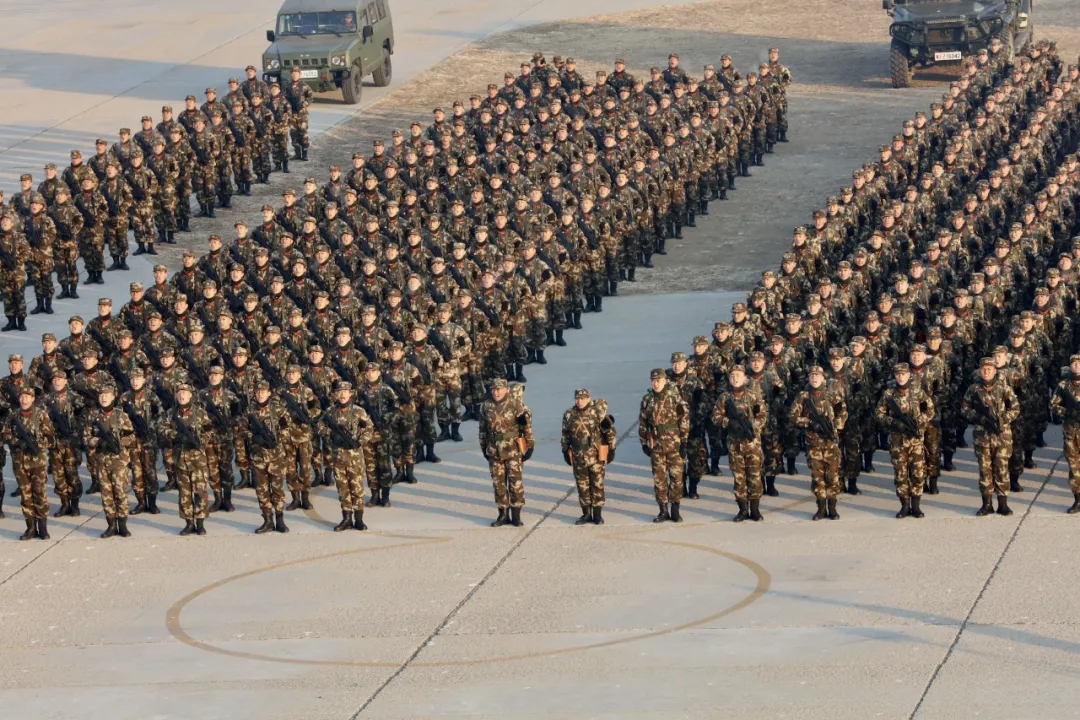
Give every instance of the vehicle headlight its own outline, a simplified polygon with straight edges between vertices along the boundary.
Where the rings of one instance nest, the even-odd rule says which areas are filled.
[[[275,70],[280,68],[280,60],[276,58],[265,58],[265,67],[269,70]]]
[[[337,67],[343,67],[346,63],[345,56],[334,56],[330,58],[331,65]]]

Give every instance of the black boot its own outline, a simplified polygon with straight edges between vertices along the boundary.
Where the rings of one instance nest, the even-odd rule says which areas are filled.
[[[210,218],[216,218],[215,210],[215,206],[213,201],[210,201],[207,205],[207,216]],[[226,204],[225,207],[229,207]]]
[[[518,382],[526,382],[526,379],[522,372],[523,366],[519,363],[515,363],[515,380]]]
[[[195,520],[195,534],[199,536],[203,536],[207,534],[204,527],[204,519],[199,518]]]
[[[868,451],[863,453],[863,465],[862,470],[865,472],[876,472],[872,462],[874,451]]]
[[[281,169],[283,173],[288,174],[291,172],[288,165],[289,161],[288,157],[283,159],[281,165]]]
[[[248,478],[248,470],[242,467],[239,472],[240,472],[240,477],[239,481],[235,484],[234,489],[239,490],[245,489],[249,487]]]
[[[786,458],[786,470],[788,475],[797,475],[796,462],[796,458]]]
[[[185,522],[185,526],[178,534],[181,536],[189,536],[195,532],[195,525],[194,520],[188,518]]]
[[[87,495],[99,494],[100,490],[100,486],[98,482],[97,478],[92,476],[90,486],[86,492]]]
[[[51,539],[47,529],[47,518],[43,517],[37,519],[36,523],[37,535],[38,539],[45,540]],[[125,521],[124,529],[126,533],[126,521]]]
[[[8,323],[2,328],[0,328],[0,332],[9,332],[17,329],[17,324],[15,316],[6,316]]]
[[[425,461],[431,463],[437,463],[441,462],[441,458],[435,455],[434,448],[434,443],[428,442],[426,445]]]
[[[982,505],[975,515],[981,517],[989,515],[994,512],[992,501],[992,495],[982,495]]]
[[[926,490],[926,494],[935,495],[940,493],[938,486],[938,477],[929,477],[928,480]]]
[[[827,512],[827,516],[830,520],[834,520],[839,519],[839,515],[836,508],[837,502],[836,498],[829,498],[826,502]]]
[[[664,237],[660,236],[657,240],[654,247],[654,254],[661,255],[667,255],[665,244],[666,241]],[[672,223],[670,232],[672,236],[675,236],[675,232],[672,229],[676,226]]]
[[[231,500],[232,492],[232,488],[224,488],[222,492],[222,502],[221,507],[222,511],[229,512],[236,511]]]
[[[309,491],[304,490],[300,492],[300,507],[305,510],[311,510],[312,508],[309,497]]]
[[[417,484],[418,481],[414,473],[414,464],[406,464],[404,467],[404,481],[408,484]]]
[[[1010,473],[1010,492],[1018,493],[1025,491],[1019,483],[1019,473]]]
[[[81,512],[79,506],[79,497],[73,497],[70,502],[70,508],[68,512],[68,516],[75,517],[81,516]]]
[[[52,307],[52,296],[43,298],[44,311],[46,315],[51,315],[55,313]]]
[[[167,480],[166,484],[162,487],[162,492],[168,492],[177,489],[177,484],[174,472],[167,470],[166,472],[167,476]]]
[[[1025,449],[1023,452],[1024,459],[1023,462],[1023,467],[1026,469],[1033,469],[1037,467],[1037,466],[1033,459],[1033,450],[1029,450]]]
[[[671,519],[666,504],[660,504],[660,512],[653,520],[654,523],[660,523]]]
[[[390,499],[390,488],[386,487],[381,488],[380,495],[380,503],[382,507],[387,508],[392,507]]]
[[[599,525],[603,525],[604,521],[602,517],[602,507],[593,507],[593,520],[594,524]]]
[[[574,329],[580,330],[582,329],[581,320],[581,311],[576,309],[573,313],[573,325]]]
[[[713,455],[710,459],[708,474],[714,476],[719,476],[721,473],[719,465],[719,455]]]
[[[117,531],[118,535],[122,537],[130,537],[131,535],[130,531],[127,528],[127,517],[121,517],[116,520]]]
[[[817,504],[817,511],[811,518],[814,522],[823,519],[827,516],[827,506],[825,498],[817,498],[816,502]]]
[[[44,302],[42,297],[36,297],[35,304],[34,308],[29,311],[29,315],[36,315],[44,313]]]
[[[308,147],[303,147],[301,153],[301,160],[303,161],[307,161],[308,159]]]
[[[354,512],[353,525],[353,529],[360,531],[364,531],[368,529],[368,526],[364,523],[363,518],[364,513],[363,508]]]
[[[775,486],[775,476],[765,476],[765,494],[771,497],[778,497],[779,494]]]
[[[330,487],[334,486],[335,484],[333,473],[334,473],[333,469],[329,467],[323,468],[322,481],[322,485]]]
[[[217,490],[213,490],[213,500],[209,508],[209,512],[219,512],[222,508],[222,502],[221,491]]]
[[[157,495],[155,493],[147,495],[147,513],[155,515],[160,514],[160,510],[157,505],[156,500]],[[77,510],[74,506],[77,505],[77,501],[73,501],[73,512]]]
[[[857,485],[857,478],[853,477],[848,480],[846,492],[852,495],[862,495],[861,491]]]
[[[588,507],[583,507],[582,509],[583,515],[574,523],[576,527],[577,526],[588,524],[592,524],[593,520],[592,508]]]
[[[300,508],[300,496],[299,492],[294,491],[290,491],[291,497],[291,502],[285,507],[286,511],[294,511]]]
[[[450,439],[455,442],[462,442],[463,438],[459,431],[460,423],[451,423],[451,430]]]
[[[627,269],[627,281],[632,282],[636,282],[636,267],[632,265],[632,266]]]
[[[1075,514],[1080,512],[1080,493],[1074,493],[1074,502],[1072,506],[1066,511],[1069,514]]]
[[[555,345],[561,347],[565,347],[567,343],[564,338],[564,331],[561,329],[557,329],[554,331]]]
[[[536,362],[536,353],[535,349],[527,348],[526,358],[523,364],[526,365],[532,364]]]
[[[670,510],[670,517],[671,521],[678,523],[683,521],[680,514],[680,503],[676,502],[672,502]]]
[[[451,437],[449,424],[445,423],[439,423],[440,432],[436,439],[436,442],[441,442],[445,441],[450,440]]]
[[[602,296],[596,295],[598,296],[594,296],[594,312],[599,313],[603,311],[602,306]]]
[[[535,352],[535,362],[542,365],[547,364],[547,360],[544,356],[544,350],[538,348]]]
[[[137,249],[131,254],[134,256],[138,256],[146,253],[146,248],[144,242],[137,242]]]
[[[943,458],[942,469],[948,472],[952,472],[956,469],[953,461],[953,457],[954,453],[950,451],[943,451]]]
[[[593,312],[594,308],[593,305],[593,296],[589,295],[585,296],[585,300],[583,312],[587,314]]]
[[[263,519],[263,524],[253,531],[256,534],[263,534],[268,532],[274,530],[274,526],[273,513],[265,513],[262,515]]]
[[[748,502],[749,509],[748,511],[749,519],[753,521],[761,521],[763,517],[760,511],[760,499],[753,499]]]
[[[1047,447],[1044,437],[1044,432],[1038,432],[1036,436],[1035,445],[1038,448],[1043,448]]]
[[[956,447],[960,449],[965,449],[969,447],[966,441],[964,436],[966,431],[957,429],[956,434]]]
[[[491,527],[501,527],[505,525],[509,522],[506,509],[498,508],[498,515],[495,521],[490,524]]]
[[[118,256],[111,254],[112,262],[106,269],[106,271],[112,271],[120,269],[120,262]]]
[[[922,512],[920,507],[921,503],[921,496],[913,495],[910,501],[911,508],[910,513],[912,517],[919,519],[924,518],[924,513]]]
[[[36,520],[32,518],[28,519],[25,519],[26,529],[24,533],[19,538],[20,541],[24,541],[36,538],[37,534]],[[112,528],[112,521],[108,527]],[[102,537],[106,537],[103,533]]]
[[[27,329],[25,323],[25,317],[16,317],[17,326],[17,330],[25,332]]]
[[[691,499],[699,499],[698,488],[700,480],[699,478],[689,478],[689,484],[688,491],[686,494],[687,497]]]
[[[342,521],[332,529],[335,532],[339,532],[353,528],[353,513],[350,511],[342,511]]]
[[[733,519],[734,522],[742,522],[748,519],[747,506],[746,501],[737,499],[738,512]]]
[[[128,513],[131,515],[138,515],[144,513],[146,510],[146,506],[145,495],[142,497],[137,497],[137,503],[135,507]]]
[[[67,499],[61,499],[61,505],[57,512],[53,514],[53,517],[62,517],[67,516],[70,511],[70,501]]]
[[[99,536],[102,538],[110,538],[118,535],[119,533],[116,518],[107,516],[107,529]]]
[[[545,347],[550,346],[555,344],[554,329],[550,328],[546,330],[546,343]]]
[[[381,505],[380,493],[378,488],[371,488],[371,495],[368,502],[368,506],[376,507]]]
[[[67,297],[74,299],[78,299],[79,297],[77,290],[77,283],[72,283],[69,287],[69,293]]]
[[[612,297],[618,297],[618,289],[617,291],[618,282],[614,280],[609,282],[609,295]]]
[[[997,514],[1004,516],[1009,516],[1013,514],[1013,512],[1008,506],[1007,501],[1007,497],[999,494],[998,498],[998,505]]]
[[[300,147],[294,147],[294,155],[292,159],[296,161],[302,161],[302,152]]]
[[[70,297],[69,290],[69,283],[61,283],[61,292],[57,295],[57,299],[66,299]]]
[[[907,497],[900,498],[901,502],[901,509],[896,513],[895,518],[900,519],[911,516],[911,499]]]
[[[275,530],[280,533],[288,533],[289,529],[285,523],[284,514],[279,512],[276,516],[275,526]]]

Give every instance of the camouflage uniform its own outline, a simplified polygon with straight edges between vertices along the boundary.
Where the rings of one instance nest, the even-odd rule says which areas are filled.
[[[203,534],[202,521],[209,515],[209,472],[204,445],[208,442],[212,424],[207,412],[193,400],[185,406],[178,404],[169,411],[158,430],[171,446],[179,494],[179,514],[186,522],[184,533]],[[188,429],[192,437],[184,437],[181,432],[182,427]],[[180,389],[186,388],[194,392],[194,387],[184,384]]]
[[[314,98],[313,92],[303,81],[298,79],[290,82],[284,89],[283,93],[290,106],[290,118],[291,126],[290,133],[296,160],[307,160],[307,150],[309,146],[308,133],[308,108]]]
[[[650,389],[642,399],[639,414],[639,437],[643,452],[651,458],[655,497],[661,510],[656,519],[658,522],[670,519],[676,522],[680,522],[679,507],[682,497],[685,456],[685,446],[690,430],[690,413],[677,388],[667,383],[665,370],[652,370],[651,379],[665,379],[665,384],[661,390]]]
[[[535,444],[531,421],[531,413],[521,400],[515,398],[509,393],[500,400],[491,399],[483,403],[479,423],[479,441],[482,453],[489,464],[499,516],[493,525],[503,525],[508,523],[521,526],[520,512],[525,502],[523,479],[523,463],[531,457]],[[506,380],[497,379],[492,382],[492,390],[508,390]]]
[[[974,427],[974,447],[979,469],[979,486],[984,504],[979,513],[988,514],[992,511],[991,498],[996,494],[999,501],[999,513],[1007,509],[1007,497],[1009,490],[1008,464],[1013,442],[1011,425],[1020,414],[1020,404],[1014,392],[1003,378],[996,377],[989,383],[979,380],[968,387],[961,405],[961,414]]]
[[[160,400],[149,385],[144,385],[138,390],[130,389],[119,398],[118,405],[129,416],[134,432],[130,455],[133,478],[133,487],[138,504],[131,514],[140,514],[143,510],[155,515],[159,512],[156,503],[159,488],[156,466],[157,444],[157,434],[156,429],[164,414]],[[137,373],[142,374],[141,368]]]
[[[935,407],[932,396],[926,393],[924,385],[912,376],[911,381],[902,386],[894,382],[887,387],[875,410],[875,418],[882,430],[889,433],[889,450],[894,469],[896,493],[901,502],[901,509],[897,514],[898,518],[910,516],[922,517],[920,504],[927,475],[926,450],[925,442],[926,430],[935,416]],[[897,374],[902,370],[910,372],[907,363],[897,365]]]
[[[83,443],[87,448],[93,465],[97,467],[103,509],[109,526],[106,532],[125,536],[128,511],[127,493],[130,469],[129,453],[134,441],[134,430],[128,416],[114,404],[106,408],[96,407],[90,410],[83,427]]]
[[[575,399],[590,400],[583,408],[576,404],[564,413],[562,423],[561,445],[564,458],[572,468],[577,486],[582,515],[577,524],[589,522],[603,525],[602,510],[605,503],[604,484],[606,464],[613,461],[616,444],[616,435],[613,418],[607,413],[607,404],[602,400],[591,401],[587,390],[576,390]],[[601,459],[602,446],[607,457]]]
[[[1051,414],[1062,422],[1064,439],[1063,450],[1069,469],[1069,485],[1074,497],[1074,502],[1068,511],[1071,515],[1080,512],[1080,375],[1070,372],[1058,383],[1050,404]],[[1080,360],[1079,356],[1073,356],[1073,361]]]
[[[12,227],[8,230],[0,230],[0,247],[3,251],[0,260],[0,293],[3,297],[4,313],[8,321],[3,330],[8,331],[18,329],[25,330],[25,319],[27,312],[25,299],[26,263],[32,259],[32,250],[24,235]],[[11,216],[5,216],[10,222]]]
[[[80,419],[84,412],[84,403],[81,395],[66,386],[62,390],[51,390],[44,400],[46,408],[57,432],[55,441],[50,450],[50,467],[54,480],[54,491],[61,502],[61,509],[57,516],[80,516],[78,505],[83,492],[83,486],[78,473],[81,460],[81,435],[78,430]]]
[[[281,532],[289,531],[284,522],[284,484],[288,469],[286,463],[286,435],[291,420],[279,397],[270,396],[265,403],[260,403],[257,398],[252,402],[244,419],[245,430],[251,437],[252,463],[257,500],[265,523],[255,531],[259,533],[274,530]],[[256,390],[270,391],[270,384],[266,381],[258,381]]]
[[[841,490],[840,467],[841,456],[838,438],[848,419],[846,403],[841,393],[824,383],[818,388],[810,387],[799,394],[794,403],[792,413],[796,426],[805,430],[807,450],[806,454],[812,480],[812,488],[819,507],[814,519],[830,518],[836,520],[836,499]],[[812,367],[808,373],[825,375],[820,367]]]
[[[761,439],[765,430],[768,414],[766,401],[757,387],[745,383],[736,388],[733,384],[717,398],[712,414],[712,423],[726,430],[728,446],[728,463],[734,479],[734,494],[740,511],[734,520],[741,521],[748,518],[757,521],[762,519],[759,508],[760,499],[763,493],[762,470],[764,457]],[[733,372],[743,372],[742,366],[734,366]]]
[[[7,419],[0,427],[0,443],[10,446],[15,477],[22,499],[22,509],[27,528],[26,533],[21,539],[39,538],[48,540],[47,525],[48,510],[47,489],[48,455],[49,449],[54,443],[55,433],[47,411],[35,402],[25,410],[19,405],[10,409]],[[21,391],[31,397],[32,387]]]
[[[360,530],[367,529],[363,522],[364,500],[364,477],[365,465],[363,448],[371,442],[372,425],[371,420],[365,410],[351,402],[344,404],[336,402],[322,414],[318,428],[319,435],[325,439],[330,449],[331,458],[343,521],[335,530],[344,530],[351,527]],[[351,389],[351,383],[342,383],[337,389]]]

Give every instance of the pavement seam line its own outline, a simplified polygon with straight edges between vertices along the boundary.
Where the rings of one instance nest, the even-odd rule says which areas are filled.
[[[436,627],[418,646],[393,674],[380,684],[349,720],[356,720],[396,678],[403,674],[431,642],[447,627],[449,623],[509,559],[516,551],[570,496],[576,489],[576,483],[572,483],[570,487],[562,497],[554,503],[528,531],[516,541],[485,575],[443,619]],[[637,420],[619,437],[619,443],[626,439],[637,426]]]
[[[1013,531],[964,619],[960,625],[950,645],[942,659],[936,667],[913,710],[909,716],[909,720],[913,720],[918,714],[935,682],[952,655],[966,629],[971,622],[971,618],[1002,563],[1009,550],[1016,539],[1022,526],[1029,516],[1038,499],[1049,483],[1062,459],[1063,454],[1057,457],[1039,488],[1032,497],[1028,506]]]

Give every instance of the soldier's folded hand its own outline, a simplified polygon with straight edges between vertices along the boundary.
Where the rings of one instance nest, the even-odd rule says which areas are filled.
[[[651,457],[652,452],[652,448],[648,444],[643,442],[641,445],[642,451],[646,456]]]
[[[534,447],[530,447],[523,453],[522,458],[523,462],[530,460],[533,454]]]
[[[608,456],[605,464],[609,464],[614,462],[615,456],[615,447],[610,447],[608,452]]]
[[[572,466],[572,461],[571,456],[569,450],[564,450],[562,454],[566,464]]]

